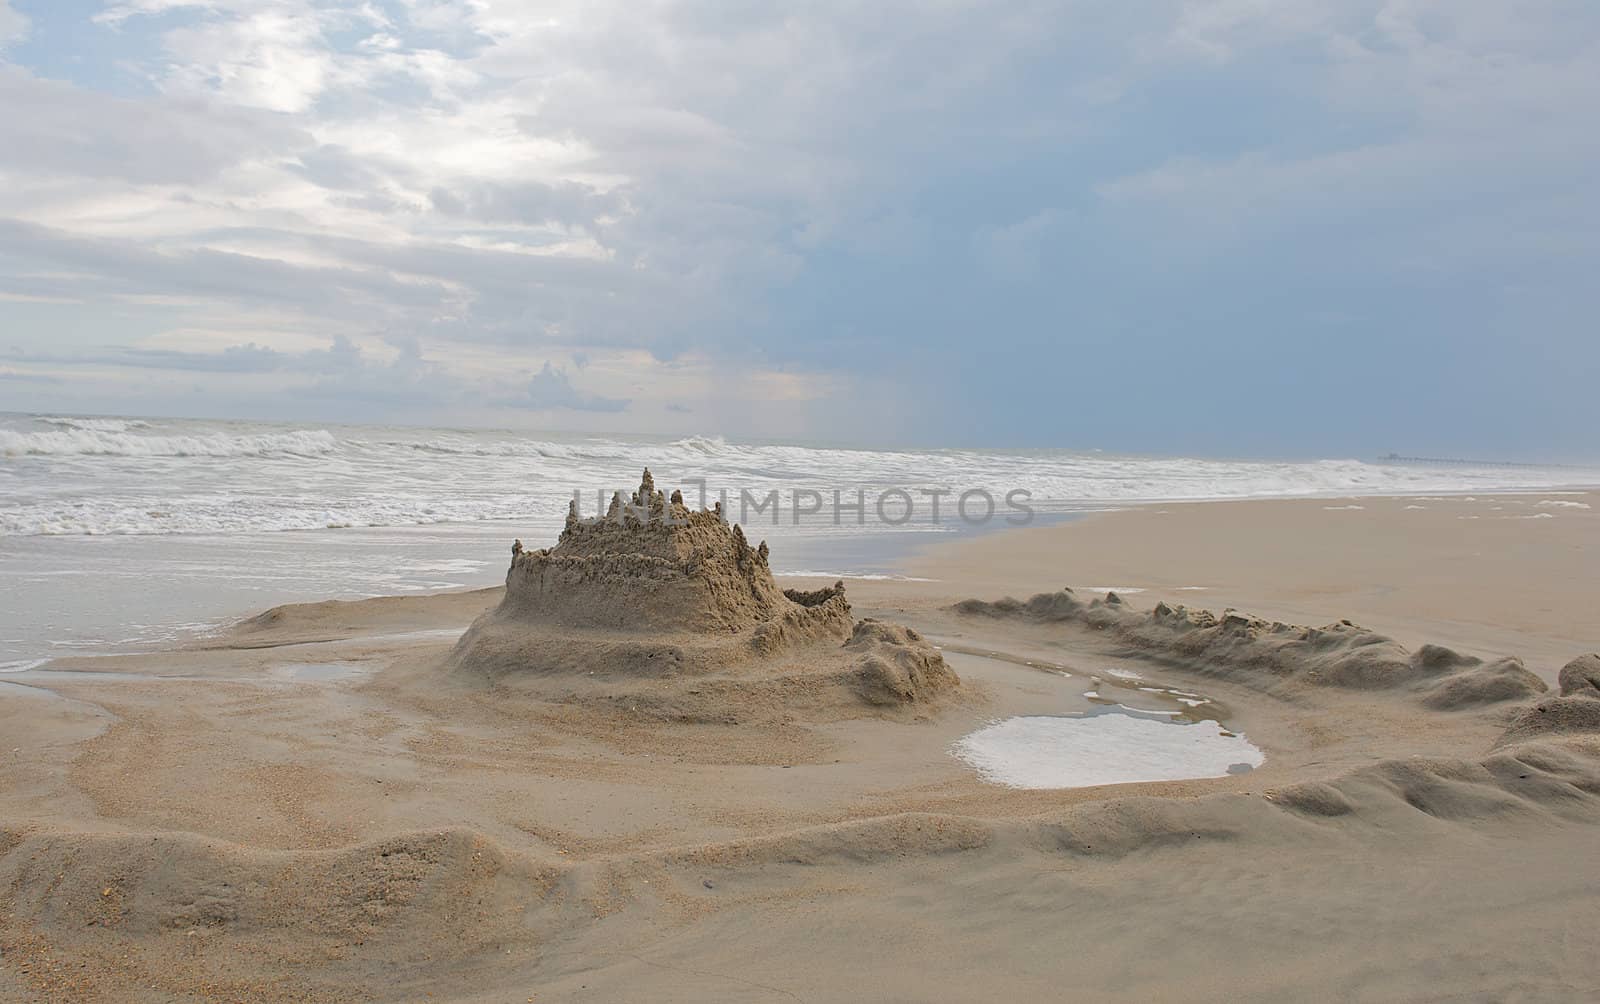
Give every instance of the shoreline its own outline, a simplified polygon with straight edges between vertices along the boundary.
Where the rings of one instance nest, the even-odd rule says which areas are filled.
[[[1044,523],[932,534],[837,536],[838,545],[866,539],[867,568],[777,571],[780,578],[811,585],[838,578],[854,584],[853,595],[876,595],[904,584],[911,589],[902,601],[927,592],[953,602],[974,596],[1030,595],[1064,585],[1097,593],[1110,588],[1148,601],[1251,612],[1316,624],[1349,616],[1416,645],[1434,636],[1451,636],[1480,655],[1528,655],[1548,663],[1566,649],[1600,649],[1600,629],[1582,616],[1582,580],[1568,569],[1557,585],[1577,600],[1564,604],[1559,595],[1544,595],[1544,584],[1506,577],[1506,563],[1476,569],[1458,553],[1443,553],[1436,538],[1421,561],[1453,561],[1486,587],[1445,592],[1471,600],[1463,616],[1448,616],[1438,603],[1419,603],[1395,590],[1363,596],[1355,580],[1360,568],[1312,585],[1296,581],[1297,573],[1263,560],[1251,575],[1250,562],[1212,549],[1197,557],[1194,542],[1171,534],[1148,539],[1152,515],[1174,516],[1199,536],[1219,535],[1243,548],[1251,546],[1244,524],[1263,514],[1276,542],[1334,531],[1329,548],[1352,544],[1368,526],[1357,517],[1399,504],[1403,511],[1424,499],[1457,515],[1494,519],[1496,505],[1525,508],[1525,515],[1564,516],[1584,521],[1600,509],[1600,490],[1565,488],[1502,492],[1454,492],[1423,497],[1406,494],[1308,496],[1285,499],[1225,499],[1172,500],[1048,514]],[[155,637],[64,652],[11,652],[6,663],[144,654],[205,641],[262,612],[259,606],[241,607],[198,628],[192,617],[141,626]],[[276,596],[280,604],[472,592],[498,586],[500,577],[433,590]],[[458,524],[485,545],[526,527],[521,520]],[[1546,619],[1516,619],[1517,596],[1531,594],[1563,608]],[[1590,508],[1528,508],[1528,502],[1550,498],[1575,501]],[[1290,584],[1291,601],[1263,579],[1269,569]],[[425,532],[431,528],[354,528],[366,534]],[[1340,525],[1305,517],[1318,512],[1352,515]],[[1588,533],[1573,547],[1588,547],[1600,562],[1600,541]],[[1172,565],[1189,570],[1193,582],[1179,582]],[[213,538],[219,547],[233,543],[224,533]],[[1129,548],[1125,559],[1112,555],[1111,548]],[[1322,555],[1310,555],[1309,569],[1322,564]],[[1505,551],[1506,533],[1490,542]],[[752,540],[762,536],[763,526],[751,525]],[[964,581],[975,588],[940,588]],[[1504,589],[1511,593],[1502,604],[1495,595]],[[1414,509],[1412,523],[1428,523]],[[1417,573],[1405,587],[1419,588]],[[1095,536],[1102,544],[1082,547]]]

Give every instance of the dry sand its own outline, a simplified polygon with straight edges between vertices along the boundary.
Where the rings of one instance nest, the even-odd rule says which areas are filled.
[[[973,596],[1028,595],[1065,586],[1145,589],[1125,597],[1144,606],[1162,600],[1216,609],[1229,607],[1300,624],[1348,618],[1408,643],[1442,642],[1486,656],[1521,656],[1532,666],[1559,665],[1578,652],[1600,650],[1600,493],[1543,493],[1498,496],[1365,498],[1168,504],[1091,515],[1071,524],[990,535],[935,549],[908,566],[913,574],[942,580]]]
[[[0,683],[0,1001],[1037,1000],[1594,1000],[1599,994],[1600,698],[1559,695],[1560,667],[1600,645],[1600,497],[1536,495],[1466,500],[1368,500],[1161,506],[980,538],[925,553],[906,568],[935,582],[849,583],[853,614],[906,624],[939,644],[962,684],[931,703],[809,702],[807,684],[711,716],[680,674],[666,703],[637,672],[609,688],[562,668],[539,682],[463,668],[457,641],[472,620],[501,608],[504,590],[280,608],[203,647],[150,655],[68,660]],[[948,752],[952,742],[996,717],[1077,711],[1106,698],[1172,704],[1111,672],[1209,699],[1187,713],[1216,718],[1266,751],[1260,769],[1219,779],[1023,792],[986,783]],[[1151,615],[1158,601],[1263,615],[1212,623],[1190,611]],[[1595,664],[1582,662],[1560,679],[1574,696],[1590,689]],[[1090,585],[1140,588],[1109,605]],[[809,640],[773,665],[804,664]]]

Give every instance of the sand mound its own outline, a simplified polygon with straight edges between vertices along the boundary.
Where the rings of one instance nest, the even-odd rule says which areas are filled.
[[[385,596],[356,600],[332,600],[278,605],[242,621],[218,635],[200,638],[188,647],[199,649],[252,649],[340,640],[356,636],[455,628],[474,617],[492,602],[500,587],[417,596]]]
[[[0,858],[0,937],[6,959],[46,1000],[77,999],[77,992],[97,983],[139,989],[120,1000],[363,1000],[350,986],[386,986],[395,998],[421,999],[413,981],[432,981],[441,962],[467,974],[487,962],[506,962],[505,944],[518,944],[519,959],[531,952],[529,920],[548,916],[553,930],[562,911],[560,868],[506,855],[497,845],[470,830],[399,834],[374,843],[331,851],[265,851],[185,833],[18,833]]]
[[[938,651],[911,629],[866,618],[858,623],[844,649],[857,656],[853,669],[854,689],[862,699],[873,705],[888,706],[909,703],[924,695],[953,690],[960,682]]]
[[[1573,660],[1563,667],[1558,676],[1559,691],[1562,696],[1583,697],[1600,699],[1600,654],[1586,654]]]
[[[766,543],[751,547],[739,526],[726,523],[719,509],[690,511],[677,491],[665,496],[646,469],[639,489],[626,500],[618,493],[605,515],[580,520],[574,503],[555,547],[526,551],[516,542],[501,604],[474,622],[448,658],[451,671],[509,686],[559,688],[566,699],[623,703],[645,714],[682,721],[766,718],[786,708],[819,711],[851,705],[883,708],[924,704],[960,685],[936,649],[907,629],[874,621],[855,622],[842,583],[814,591],[780,590],[771,574]]]
[[[1345,621],[1319,628],[1301,627],[1225,611],[1221,615],[1162,603],[1146,613],[1135,611],[1113,592],[1086,602],[1070,589],[1038,594],[1025,602],[1008,597],[992,603],[969,598],[953,608],[962,615],[1068,624],[1105,634],[1111,640],[1197,673],[1234,678],[1254,678],[1260,686],[1288,680],[1358,690],[1408,688],[1417,691],[1424,705],[1441,711],[1533,697],[1549,688],[1514,657],[1488,663],[1441,646],[1427,645],[1413,653],[1392,639]]]
[[[1557,696],[1547,698],[1524,711],[1514,719],[1500,740],[1499,745],[1506,745],[1536,738],[1568,734],[1600,734],[1600,701],[1581,696]]]

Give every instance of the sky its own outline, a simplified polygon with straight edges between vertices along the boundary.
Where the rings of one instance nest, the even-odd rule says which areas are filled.
[[[459,425],[911,445],[1053,446],[1217,455],[1424,455],[1595,460],[1600,353],[1600,5],[1590,0],[1060,0],[795,3],[523,0],[0,0],[0,410]]]

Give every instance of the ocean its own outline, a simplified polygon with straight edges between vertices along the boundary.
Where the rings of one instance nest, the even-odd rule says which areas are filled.
[[[1600,469],[1319,459],[1276,461],[1133,456],[1074,450],[879,450],[746,442],[718,437],[607,437],[458,429],[0,414],[0,672],[61,655],[146,649],[205,632],[280,602],[433,591],[495,584],[503,578],[513,537],[535,548],[553,543],[574,496],[587,517],[615,490],[633,488],[647,465],[662,488],[682,487],[689,503],[724,501],[726,515],[745,524],[749,538],[771,541],[774,571],[866,577],[892,575],[906,552],[935,540],[1139,503],[1223,499],[1438,494],[1589,487],[1600,483]]]

